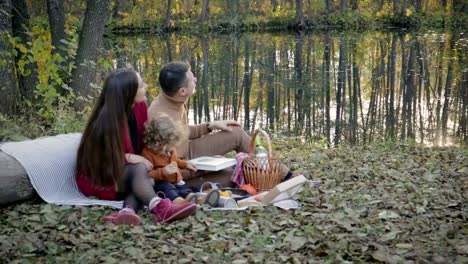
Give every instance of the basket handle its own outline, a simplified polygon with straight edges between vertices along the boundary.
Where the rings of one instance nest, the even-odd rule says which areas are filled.
[[[249,147],[249,152],[250,154],[254,154],[255,140],[256,137],[258,133],[262,133],[263,137],[266,141],[267,143],[267,151],[268,161],[270,165],[271,163],[271,158],[272,150],[271,141],[269,135],[263,130],[259,128],[257,129],[256,129],[253,135],[252,135]]]

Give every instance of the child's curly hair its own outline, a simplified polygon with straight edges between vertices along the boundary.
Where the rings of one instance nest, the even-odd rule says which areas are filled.
[[[143,141],[146,147],[152,150],[157,153],[162,152],[165,146],[174,147],[178,145],[181,141],[187,137],[187,133],[180,124],[173,121],[168,115],[163,115],[156,119],[149,121],[145,126]]]

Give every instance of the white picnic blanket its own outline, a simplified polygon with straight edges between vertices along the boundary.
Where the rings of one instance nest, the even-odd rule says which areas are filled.
[[[104,205],[118,208],[122,208],[124,202],[93,199],[84,196],[78,189],[75,178],[76,154],[81,137],[81,133],[72,133],[19,142],[6,143],[0,146],[1,150],[13,157],[24,167],[28,175],[32,185],[42,199],[48,203],[63,205]]]

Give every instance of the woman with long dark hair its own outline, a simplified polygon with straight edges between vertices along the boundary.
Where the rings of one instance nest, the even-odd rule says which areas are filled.
[[[109,200],[124,199],[124,208],[118,212],[103,218],[104,222],[111,222],[115,224],[138,224],[142,221],[136,212],[141,205],[147,205],[154,216],[154,223],[166,223],[185,218],[195,213],[196,205],[192,203],[177,205],[166,199],[159,198],[154,191],[148,172],[153,166],[150,161],[141,156],[144,125],[148,118],[146,100],[146,86],[139,74],[132,69],[118,69],[106,77],[103,88],[83,134],[78,150],[77,161],[77,185],[83,194]]]

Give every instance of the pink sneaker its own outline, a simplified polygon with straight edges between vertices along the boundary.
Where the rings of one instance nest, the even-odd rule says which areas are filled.
[[[116,225],[139,225],[141,222],[141,218],[137,215],[133,209],[129,208],[125,208],[116,213],[113,213],[103,218],[102,221],[104,223],[112,223]]]
[[[192,215],[196,213],[197,205],[192,202],[181,205],[175,204],[166,198],[161,200],[152,210],[152,214],[154,215],[154,223],[170,223],[175,221],[180,220]]]

